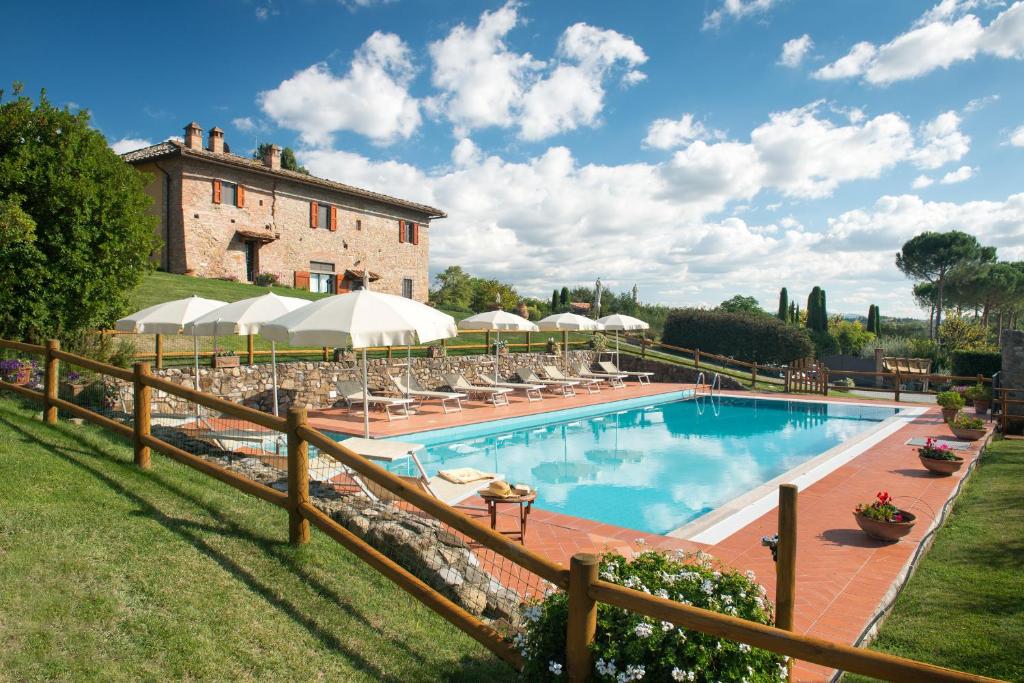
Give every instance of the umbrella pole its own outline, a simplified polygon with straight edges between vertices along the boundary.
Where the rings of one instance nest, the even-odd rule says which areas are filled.
[[[496,339],[494,359],[494,379],[495,385],[497,385],[499,372],[498,368],[499,356],[498,351],[500,343],[500,329],[496,333]]]
[[[409,392],[411,388],[411,346],[407,345],[407,373],[405,391],[405,398],[409,398]]]
[[[201,391],[199,379],[199,367],[198,344],[198,336],[193,333],[194,345],[194,368],[195,372],[194,377],[194,386],[197,391]],[[196,414],[199,415],[199,405],[197,402],[196,407]]]
[[[368,401],[368,380],[367,363],[366,350],[365,347],[362,351],[363,404],[364,424],[364,438],[370,438],[369,428]]]
[[[618,330],[615,331],[616,349],[616,369],[620,368],[619,340]]]
[[[272,369],[273,395],[273,411],[275,416],[279,416],[278,380],[276,364],[276,342],[271,341]]]

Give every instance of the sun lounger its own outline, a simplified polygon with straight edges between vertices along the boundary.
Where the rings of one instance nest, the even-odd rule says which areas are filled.
[[[368,405],[382,407],[385,411],[389,421],[396,418],[408,419],[409,414],[408,407],[415,401],[410,398],[394,398],[374,395],[366,391],[366,401]],[[354,406],[361,406],[364,401],[363,387],[358,382],[341,380],[337,382],[336,388],[340,399],[346,402],[347,411],[351,411]],[[402,412],[396,415],[391,412],[393,408],[401,408]]]
[[[532,369],[524,368],[517,369],[517,376],[525,383],[539,384],[543,386],[553,393],[560,394],[564,396],[571,397],[576,396],[575,386],[579,385],[579,381],[567,380],[563,380],[541,379]]]
[[[407,375],[389,376],[399,394],[419,401],[431,399],[439,400],[445,414],[452,412],[458,412],[462,411],[461,400],[468,396],[463,393],[425,390],[414,376],[409,376],[408,386],[406,382]],[[449,411],[449,403],[454,403],[454,407]]]
[[[501,405],[508,405],[509,403],[507,394],[511,392],[512,388],[493,386],[472,385],[462,374],[454,373],[445,373],[444,378],[450,388],[454,391],[462,392],[472,396],[482,397],[496,406]]]
[[[477,379],[486,386],[503,387],[524,392],[529,403],[530,402],[539,401],[543,400],[542,390],[544,389],[544,385],[508,382],[495,382],[494,378],[488,375],[480,374]]]
[[[550,365],[545,365],[541,368],[548,379],[562,381],[575,381],[587,389],[588,393],[596,393],[600,392],[600,385],[603,380],[599,378],[589,377],[569,377],[563,374],[556,366]]]
[[[616,365],[610,361],[602,361],[597,363],[598,367],[605,373],[611,375],[619,375],[625,377],[635,377],[640,384],[650,384],[650,378],[656,373],[643,371],[625,371],[618,369]]]
[[[623,380],[628,376],[623,373],[611,373],[590,371],[584,364],[580,364],[578,371],[579,376],[596,378],[602,381],[608,382],[612,389],[619,389],[626,387]]]

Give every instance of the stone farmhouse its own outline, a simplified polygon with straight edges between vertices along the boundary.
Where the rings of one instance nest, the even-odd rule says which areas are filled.
[[[171,140],[123,154],[125,161],[152,176],[146,190],[154,200],[151,210],[159,217],[160,252],[154,256],[160,268],[168,272],[252,282],[261,273],[275,273],[283,284],[319,292],[339,293],[362,288],[364,269],[373,289],[426,302],[429,284],[428,265],[430,220],[447,217],[440,209],[281,168],[281,148],[274,145],[261,161],[229,153],[221,128],[211,128],[205,148],[202,129],[194,122],[186,125],[184,141]]]

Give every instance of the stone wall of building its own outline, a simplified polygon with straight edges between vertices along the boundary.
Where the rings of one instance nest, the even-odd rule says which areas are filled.
[[[1024,331],[1004,330],[1002,334],[1002,363],[999,375],[1001,387],[1019,389],[1015,397],[1019,399],[1024,399]],[[1008,407],[1007,414],[1024,415],[1024,406],[1013,405]],[[1014,421],[1015,433],[1020,433],[1022,422]]]
[[[185,270],[203,277],[234,277],[246,281],[246,241],[235,233],[239,230],[263,233],[276,239],[258,246],[256,271],[276,273],[284,284],[294,284],[295,271],[311,271],[311,261],[331,263],[339,277],[347,269],[367,265],[369,270],[382,276],[372,285],[375,290],[402,295],[402,280],[407,277],[413,281],[413,298],[426,302],[428,291],[429,224],[426,216],[402,209],[242,168],[216,165],[202,159],[185,158],[181,162],[181,209],[185,240],[184,255]],[[240,185],[245,188],[244,206],[240,208],[226,201],[213,203],[213,180]],[[310,206],[314,202],[337,207],[337,226],[334,232],[327,226],[311,227]],[[418,244],[399,241],[399,220],[420,224]]]
[[[288,361],[278,363],[279,408],[282,415],[292,404],[313,409],[330,407],[338,404],[336,385],[341,380],[361,381],[361,364],[355,361],[320,362]],[[200,388],[223,398],[267,412],[272,412],[273,398],[272,366],[266,362],[250,366],[214,369],[207,366],[200,366]],[[444,386],[444,373],[458,372],[475,382],[479,373],[490,375],[494,372],[493,356],[467,355],[438,358],[412,358],[412,372],[423,387],[432,389]],[[539,371],[543,365],[554,364],[564,369],[563,361],[542,353],[516,353],[499,357],[499,376],[512,378],[517,368],[530,367]],[[405,373],[404,358],[397,357],[392,359],[371,359],[368,363],[368,379],[371,390],[382,393],[394,389],[387,376]],[[159,414],[181,414],[191,409],[191,404],[178,397],[155,390],[153,394],[153,412]],[[176,367],[152,371],[157,375],[179,385],[191,388],[193,384],[193,369],[189,367]],[[118,389],[117,406],[130,413],[133,404],[131,383],[110,380]],[[571,351],[570,366],[577,367],[579,363],[592,364],[595,354],[590,351]]]

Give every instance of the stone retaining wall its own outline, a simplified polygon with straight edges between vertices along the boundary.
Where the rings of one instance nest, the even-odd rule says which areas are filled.
[[[281,415],[293,404],[313,409],[331,407],[338,402],[336,383],[340,380],[361,381],[361,364],[355,361],[307,362],[284,361],[278,363],[279,403]],[[220,368],[200,367],[200,388],[223,398],[267,412],[272,412],[273,398],[272,368],[268,362],[250,366]],[[478,374],[493,374],[493,356],[468,355],[437,358],[412,358],[412,373],[425,388],[438,388],[444,385],[443,373],[460,373],[474,381]],[[499,356],[499,375],[504,378],[513,376],[517,368],[528,367],[538,371],[543,365],[554,364],[564,369],[562,359],[542,353],[515,353]],[[389,391],[393,388],[386,375],[405,373],[405,358],[396,357],[392,359],[371,359],[368,363],[368,378],[371,389],[376,392]],[[153,412],[157,414],[180,414],[192,408],[186,400],[160,391],[153,391]],[[193,387],[193,369],[189,367],[177,367],[154,371],[155,375],[185,387]],[[130,413],[133,404],[131,383],[107,378],[116,387],[118,408]],[[570,364],[593,363],[593,351],[570,351]]]
[[[658,382],[681,383],[695,383],[701,371],[691,367],[666,362],[627,354],[621,354],[619,360],[619,369],[626,371],[641,371],[654,372],[653,381]],[[721,388],[726,389],[746,390],[745,386],[735,379],[721,373]],[[705,371],[705,380],[709,383],[714,376],[714,372]]]

